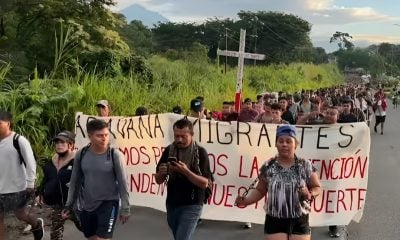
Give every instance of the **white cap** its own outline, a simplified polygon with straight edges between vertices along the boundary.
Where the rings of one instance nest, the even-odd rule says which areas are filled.
[[[99,100],[96,104],[96,106],[100,105],[105,107],[109,105],[108,101],[106,100]]]

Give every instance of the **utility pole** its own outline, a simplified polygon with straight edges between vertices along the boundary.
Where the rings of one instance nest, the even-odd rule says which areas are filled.
[[[227,29],[229,28],[225,27],[225,50],[228,51],[227,46],[228,45],[227,42]],[[227,71],[227,62],[228,56],[225,56],[225,60],[224,71],[225,75]]]
[[[254,48],[254,52],[256,55],[257,51],[257,47],[256,47],[258,35],[254,34],[255,35],[249,35],[250,37],[254,37],[255,39]],[[256,61],[258,60],[255,59],[253,61],[255,67],[256,65]]]
[[[258,35],[255,35],[255,41],[254,52],[256,55],[257,51],[257,47],[256,47]],[[258,60],[254,59],[254,66],[256,66],[256,61]]]

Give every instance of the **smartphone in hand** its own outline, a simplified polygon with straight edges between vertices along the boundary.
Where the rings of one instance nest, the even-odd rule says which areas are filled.
[[[176,165],[176,164],[178,161],[176,157],[168,157],[168,162],[172,165]]]

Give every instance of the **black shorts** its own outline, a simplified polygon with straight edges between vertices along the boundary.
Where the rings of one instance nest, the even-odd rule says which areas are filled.
[[[376,123],[384,123],[385,121],[386,116],[375,116],[376,118]]]
[[[299,218],[296,218],[284,219],[272,217],[267,215],[265,220],[264,229],[264,233],[267,234],[285,233],[289,235],[310,235],[311,233],[311,229],[309,225],[309,215],[304,215]]]
[[[31,194],[26,191],[21,191],[21,192],[2,194],[0,194],[0,214],[2,214],[12,212],[17,210],[22,209],[27,206],[29,201],[34,199],[33,198],[33,194]]]
[[[109,201],[103,201],[101,205],[94,211],[90,212],[84,210],[79,213],[79,218],[81,222],[81,229],[87,239],[88,238],[96,235],[101,238],[112,238],[113,233],[114,229],[117,219],[119,207],[119,201],[115,200]]]

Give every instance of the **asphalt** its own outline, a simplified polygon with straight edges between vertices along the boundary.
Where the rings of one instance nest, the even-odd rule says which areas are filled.
[[[368,190],[363,218],[360,223],[353,222],[342,231],[342,236],[335,239],[366,240],[400,240],[400,229],[399,225],[400,221],[400,174],[398,173],[400,168],[400,109],[393,110],[391,105],[387,116],[384,136],[379,133],[374,133],[372,125],[371,128],[371,147]],[[167,226],[165,213],[160,212],[152,209],[140,207],[135,207],[133,215],[127,224],[123,225],[117,225],[113,239],[122,240],[143,239],[145,240],[172,239],[171,235]],[[204,220],[202,224],[197,227],[193,240],[221,240],[229,239],[231,240],[264,239],[263,232],[263,225],[256,225],[255,223],[251,229],[242,229],[241,223]],[[65,231],[65,240],[73,240],[84,239],[82,234],[75,229],[71,223],[67,223]],[[312,240],[318,240],[332,239],[328,236],[327,227],[312,228]]]

